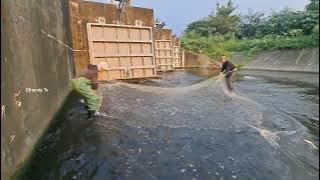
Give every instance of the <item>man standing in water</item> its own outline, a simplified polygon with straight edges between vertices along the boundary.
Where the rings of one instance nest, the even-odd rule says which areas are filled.
[[[233,92],[234,90],[232,86],[232,83],[237,70],[237,69],[234,64],[233,65],[230,61],[226,60],[226,56],[224,55],[222,56],[221,57],[221,66],[220,77],[225,77],[225,81],[229,92]]]
[[[73,90],[75,90],[84,100],[84,102],[88,112],[88,117],[90,118],[94,116],[99,114],[99,110],[101,105],[101,100],[98,95],[97,91],[98,85],[98,72],[108,68],[108,64],[104,62],[102,62],[97,65],[89,64],[83,69],[80,72],[75,78],[71,79],[71,83]]]

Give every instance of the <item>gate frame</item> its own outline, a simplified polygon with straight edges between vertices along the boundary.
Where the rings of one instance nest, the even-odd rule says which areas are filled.
[[[165,58],[167,59],[171,59],[172,63],[166,64],[157,64],[157,69],[158,72],[163,72],[174,71],[174,66],[172,52],[172,40],[169,40],[164,39],[160,40],[155,40],[155,52],[154,50],[155,55],[155,59],[156,63],[157,63],[157,59],[161,59]],[[156,56],[156,51],[160,51],[162,50],[170,50],[171,54],[171,56],[159,57]],[[170,46],[169,48],[164,48],[166,49],[161,48],[157,48],[156,45],[157,42],[168,42],[170,43],[169,47]],[[170,65],[172,66],[172,69],[168,70],[158,70],[158,66],[167,66]]]
[[[94,61],[93,50],[93,41],[91,36],[92,32],[92,26],[110,27],[119,28],[126,28],[131,29],[129,28],[140,29],[145,29],[149,30],[150,34],[150,39],[152,40],[147,41],[143,40],[137,41],[138,40],[133,41],[125,40],[127,41],[111,40],[112,41],[106,40],[95,40],[95,42],[99,42],[128,43],[150,43],[152,53],[147,55],[139,56],[134,55],[130,54],[129,56],[119,56],[121,55],[115,56],[105,56],[106,58],[111,57],[119,57],[117,58],[124,57],[151,57],[152,59],[153,65],[143,66],[130,66],[129,68],[125,67],[120,67],[106,68],[105,71],[107,71],[118,70],[126,76],[124,78],[120,78],[117,80],[130,79],[145,78],[158,77],[157,74],[157,66],[155,56],[155,52],[153,36],[153,28],[145,26],[122,25],[114,24],[93,23],[87,23],[87,37],[89,48],[89,56],[90,62],[92,65]],[[134,69],[151,69],[152,67],[154,76],[141,77],[137,77],[127,78],[126,75],[126,71]],[[107,80],[105,81],[109,81],[111,80]]]
[[[174,67],[174,69],[179,69],[183,67],[182,58],[181,47],[176,45],[173,45],[172,48],[174,50],[172,51],[174,55],[178,55],[178,57],[172,56]],[[179,63],[179,66],[176,66],[175,60],[176,61],[180,62]],[[174,52],[174,51],[177,47],[178,51],[178,53]]]

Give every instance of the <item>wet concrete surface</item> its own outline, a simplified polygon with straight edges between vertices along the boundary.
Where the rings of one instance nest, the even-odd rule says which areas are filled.
[[[213,71],[192,69],[192,70],[167,73],[163,74],[163,78],[158,80],[108,85],[102,87],[100,91],[104,96],[103,111],[105,115],[90,120],[86,119],[84,108],[79,102],[77,98],[71,98],[68,106],[58,119],[56,124],[52,126],[35,152],[32,159],[19,179],[120,179],[135,179],[139,180],[160,179],[168,180],[173,179],[215,179],[219,180],[236,179],[319,179],[319,109],[319,83],[318,74],[258,71],[239,71],[235,84],[237,96],[233,97],[225,94],[217,80],[208,79],[218,73]]]

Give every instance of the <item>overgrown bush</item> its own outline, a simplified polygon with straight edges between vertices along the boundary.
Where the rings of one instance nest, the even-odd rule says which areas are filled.
[[[279,12],[275,12],[265,18],[263,14],[258,12],[250,11],[248,15],[240,16],[233,13],[237,7],[230,1],[224,6],[217,5],[216,12],[201,20],[190,24],[182,37],[182,47],[183,47],[196,53],[204,53],[215,60],[222,55],[230,56],[234,52],[246,51],[249,60],[254,55],[265,50],[290,49],[298,49],[319,47],[319,8],[316,7],[319,5],[319,0],[311,0],[304,11],[293,11],[289,9],[285,9]]]
[[[315,26],[313,30],[313,34],[314,34],[317,40],[319,40],[319,24]]]
[[[308,36],[298,36],[294,37],[280,36],[267,36],[260,39],[245,39],[241,40],[237,39],[232,39],[228,40],[220,36],[211,36],[206,38],[194,36],[191,39],[190,36],[183,36],[182,41],[182,46],[187,49],[188,49],[197,53],[202,52],[206,54],[210,57],[216,59],[223,54],[227,55],[231,55],[232,52],[248,51],[248,54],[254,54],[259,52],[263,50],[268,50],[291,49],[297,49],[318,47],[319,45],[317,39],[316,41],[313,35]],[[314,29],[316,35],[318,31],[317,28]],[[319,38],[319,32],[318,35]]]

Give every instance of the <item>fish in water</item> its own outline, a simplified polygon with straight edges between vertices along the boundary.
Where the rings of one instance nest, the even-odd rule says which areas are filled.
[[[311,141],[304,139],[304,141],[312,146],[313,148],[318,150],[318,149]]]
[[[255,77],[251,76],[244,76],[244,79],[257,79]]]

